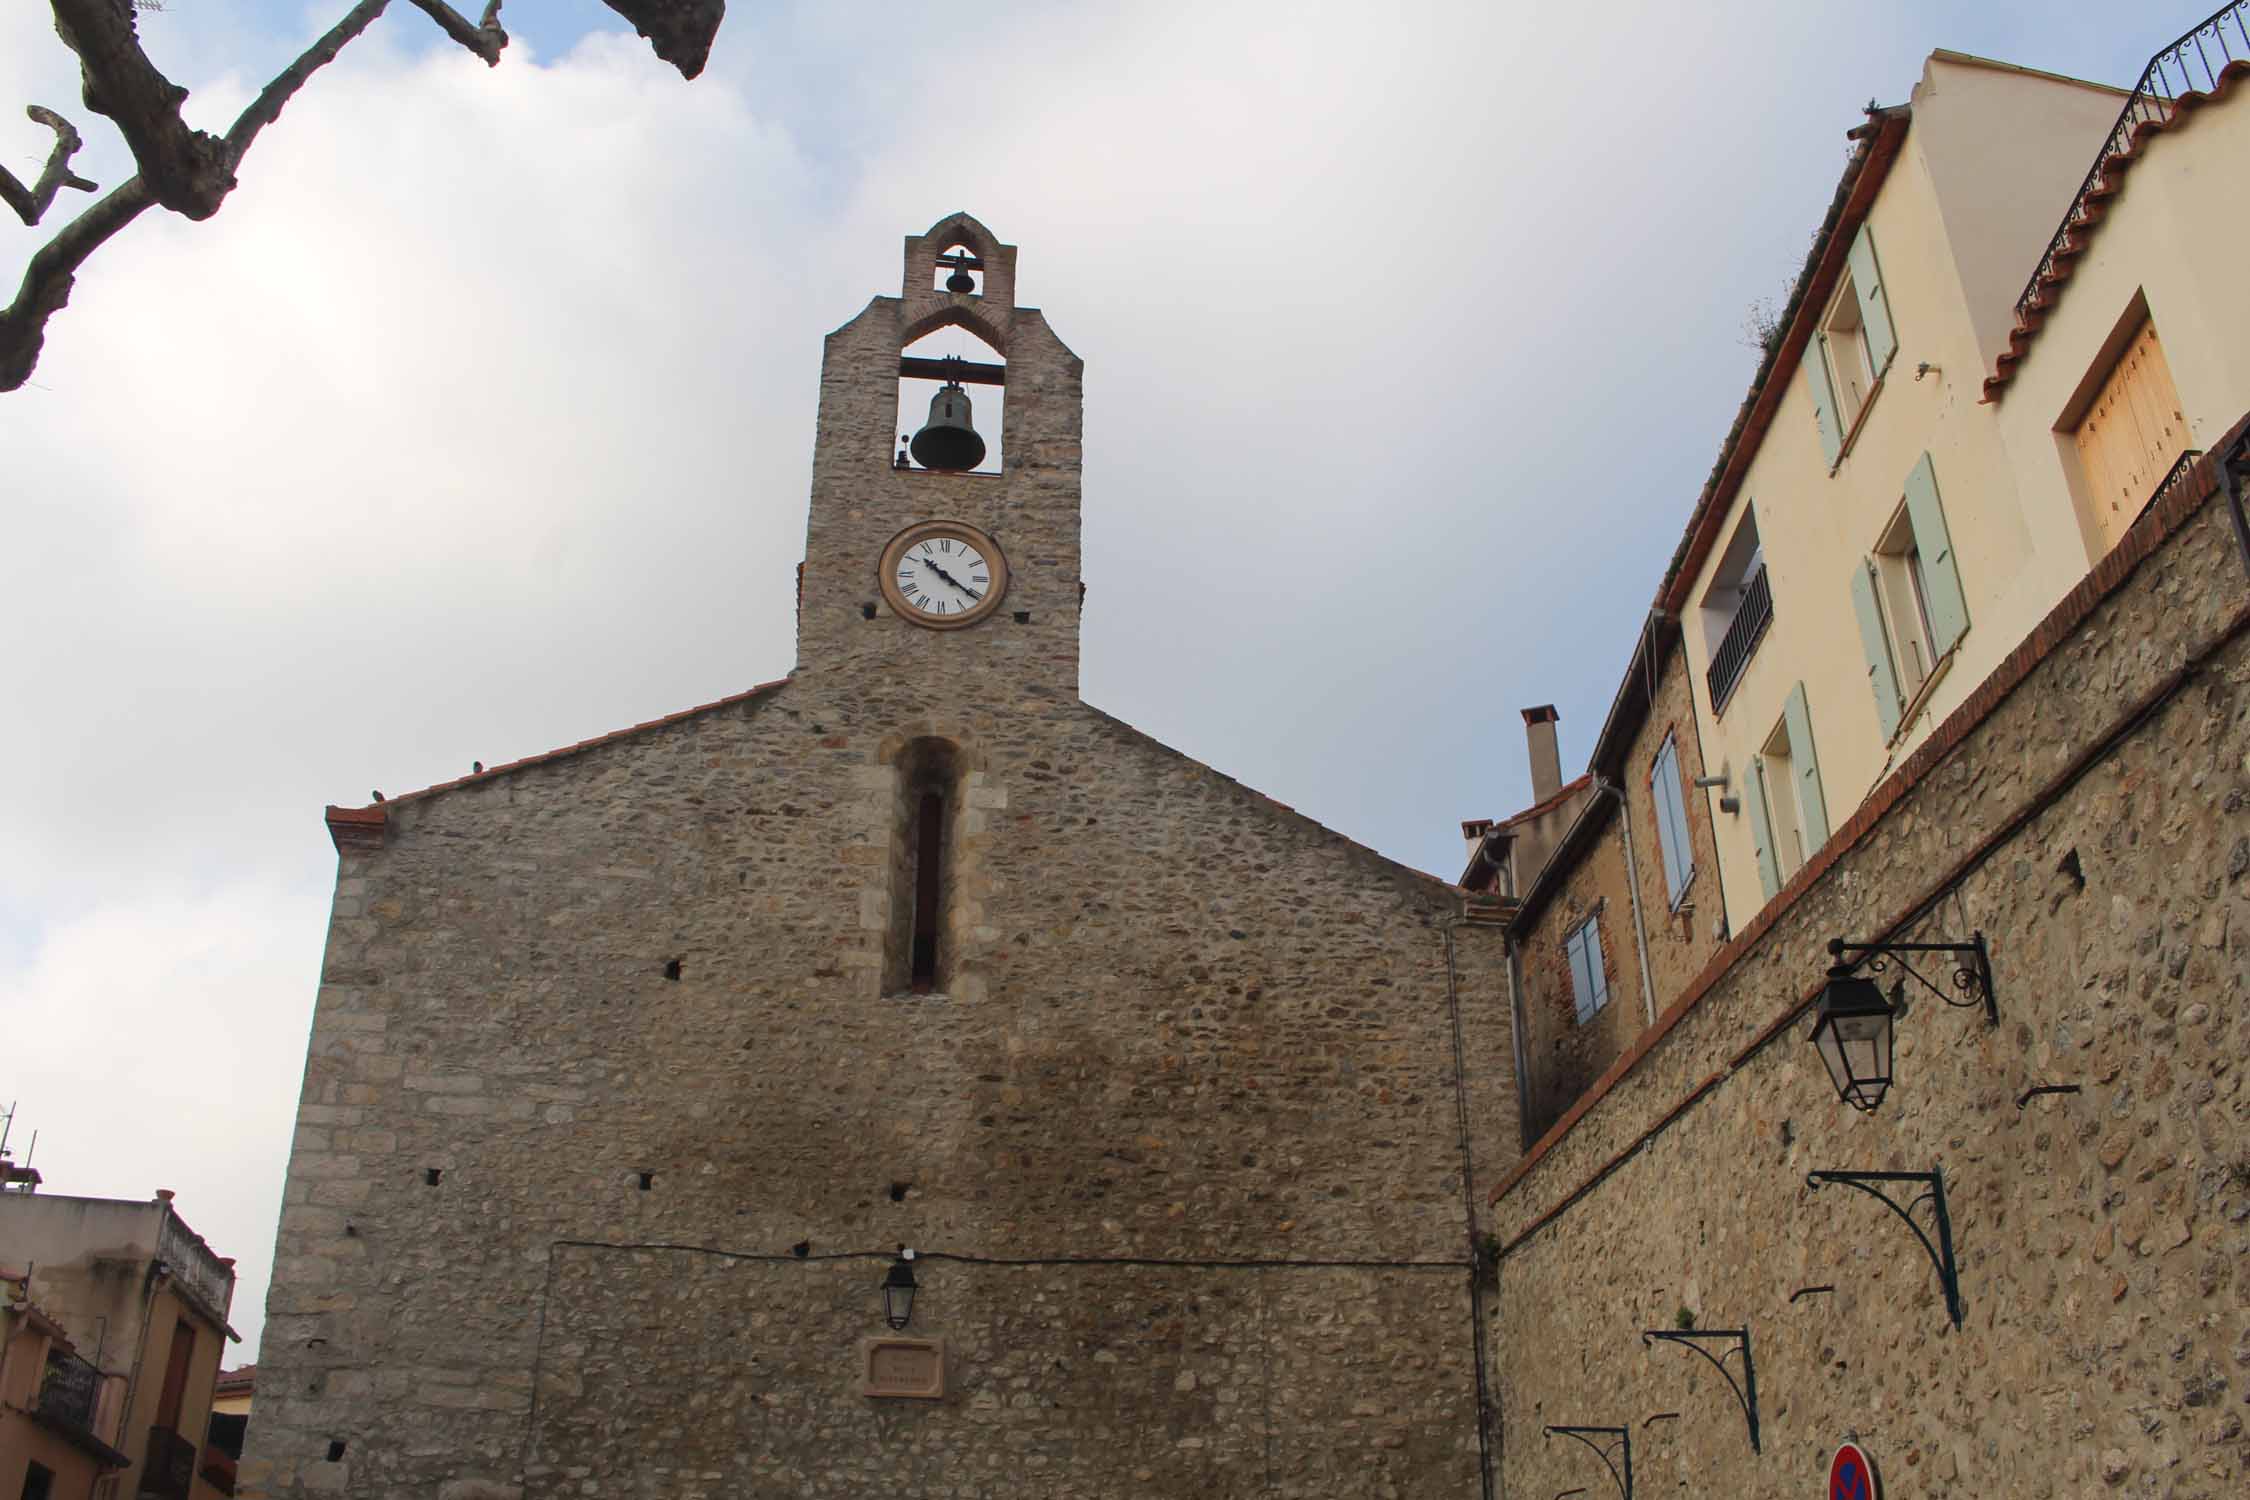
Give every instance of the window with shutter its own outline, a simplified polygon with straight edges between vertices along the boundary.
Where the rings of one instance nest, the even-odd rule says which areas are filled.
[[[1840,460],[1867,405],[1896,353],[1897,341],[1871,230],[1862,224],[1848,253],[1846,273],[1832,294],[1804,363],[1824,455],[1832,467]]]
[[[1969,627],[1969,616],[1957,558],[1951,543],[1930,454],[1924,452],[1905,482],[1905,509],[1911,524],[1911,548],[1918,555],[1909,576],[1913,588],[1915,607],[1925,621],[1929,652],[1933,662],[1953,649]]]
[[[2105,555],[2153,497],[2190,440],[2180,398],[2152,320],[2144,320],[2120,353],[2071,434],[2092,505],[2098,545]]]
[[[1675,737],[1668,733],[1651,768],[1651,784],[1669,904],[1676,909],[1694,872],[1692,850],[1688,840],[1684,806],[1684,793]]]
[[[1573,982],[1575,1019],[1578,1024],[1586,1024],[1605,1006],[1608,998],[1605,969],[1599,939],[1598,914],[1590,916],[1566,936],[1565,947]]]

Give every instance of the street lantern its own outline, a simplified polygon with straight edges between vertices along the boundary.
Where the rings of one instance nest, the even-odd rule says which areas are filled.
[[[1895,1010],[1872,979],[1854,975],[1849,966],[1838,964],[1830,968],[1811,1036],[1840,1099],[1865,1113],[1874,1111],[1882,1101],[1891,1082]]]
[[[886,1323],[895,1332],[908,1327],[918,1286],[911,1267],[913,1251],[906,1248],[890,1268],[881,1288]]]

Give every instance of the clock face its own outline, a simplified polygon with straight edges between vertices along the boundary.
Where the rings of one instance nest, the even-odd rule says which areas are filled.
[[[908,528],[890,541],[879,563],[878,581],[892,609],[913,622],[935,628],[953,628],[978,622],[995,609],[1006,591],[1008,576],[1004,557],[992,539],[978,529],[956,522],[931,520]]]

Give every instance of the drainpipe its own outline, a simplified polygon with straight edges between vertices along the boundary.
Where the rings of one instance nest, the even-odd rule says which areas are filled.
[[[1654,993],[1638,880],[1634,846],[1630,825],[1630,809],[1621,786],[1597,775],[1594,782],[1596,790],[1617,798],[1627,866],[1629,892],[1640,978],[1643,988],[1644,1008],[1647,1024],[1655,1022]]]
[[[1532,1075],[1523,1051],[1523,961],[1513,933],[1505,933],[1503,940],[1507,946],[1507,1039],[1513,1042],[1516,1055],[1516,1138],[1521,1144],[1516,1149],[1516,1157],[1532,1149]]]

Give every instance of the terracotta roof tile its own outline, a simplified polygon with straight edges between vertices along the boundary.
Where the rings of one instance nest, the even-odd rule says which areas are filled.
[[[2153,138],[2169,130],[2181,128],[2201,107],[2224,98],[2239,80],[2250,77],[2250,61],[2237,59],[2220,70],[2209,92],[2191,90],[2181,95],[2161,117],[2141,121],[2131,131],[2126,145],[2100,162],[2098,173],[2081,194],[2080,222],[2071,228],[2059,248],[2030,288],[2029,306],[2020,309],[2004,350],[1996,357],[1994,369],[1981,384],[1985,401],[1998,399],[2042,327],[2047,312],[2057,304],[2073,272],[2076,260],[2085,252],[2107,212],[2109,201],[2122,191],[2125,176]]]

